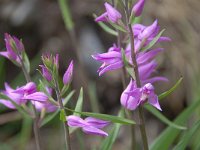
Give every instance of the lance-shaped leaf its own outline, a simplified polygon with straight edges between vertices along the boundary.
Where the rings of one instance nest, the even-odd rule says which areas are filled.
[[[146,109],[156,117],[162,121],[164,123],[172,127],[180,130],[183,130],[188,129],[186,127],[178,125],[174,123],[167,118],[159,111],[150,105],[148,105],[148,104],[144,106]]]
[[[83,101],[83,88],[81,88],[80,91],[78,99],[76,104],[75,111],[81,112],[82,111]],[[74,132],[77,128],[73,127],[72,129],[70,126],[69,130],[70,134]],[[80,116],[80,114],[75,112],[74,111],[73,115],[78,116]]]
[[[150,49],[150,48],[154,46],[161,36],[165,30],[164,28],[161,32],[160,30],[160,32],[148,45],[141,49],[141,51],[145,51]]]
[[[167,91],[163,93],[158,96],[159,100],[163,99],[169,95],[174,91],[175,91],[175,89],[179,86],[183,79],[183,77],[181,77],[175,84],[174,86]]]
[[[77,103],[76,104],[75,111],[80,112],[82,111],[83,101],[83,88],[81,88],[80,91]],[[80,116],[80,114],[75,112],[74,111],[73,115]]]
[[[76,111],[65,107],[65,109],[69,111],[78,113],[85,116],[88,116],[104,120],[109,121],[114,123],[118,123],[128,125],[136,124],[135,123],[133,120],[131,120],[124,118],[110,115],[97,113],[85,112],[78,112]]]
[[[170,146],[175,141],[181,130],[176,129],[170,126],[166,128],[159,136],[150,146],[150,150],[168,150]],[[196,99],[198,100],[193,101],[193,103],[182,112],[174,121],[175,124],[184,125],[189,118],[194,112],[194,110],[198,108],[200,104],[200,99]]]
[[[188,130],[182,135],[182,137],[179,142],[175,147],[173,150],[182,150],[186,149],[187,146],[193,137],[193,136],[200,128],[200,120],[198,121]]]
[[[120,25],[114,24],[116,23],[111,23],[113,22],[109,21],[110,25],[114,27],[116,29],[125,33],[127,32],[125,28]]]
[[[74,27],[74,23],[73,23],[69,7],[68,0],[58,0],[61,11],[65,25],[68,31],[69,29],[69,31],[72,30]]]

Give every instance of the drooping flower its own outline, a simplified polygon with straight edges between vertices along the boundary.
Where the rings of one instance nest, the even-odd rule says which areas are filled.
[[[18,64],[19,65],[21,64],[19,56],[20,58],[21,56],[21,52],[25,51],[24,50],[24,46],[21,40],[20,40],[14,36],[12,36],[7,33],[5,33],[5,37],[6,51],[2,52],[0,52],[0,56],[1,55]]]
[[[144,7],[145,0],[138,0],[138,2],[134,5],[132,9],[132,13],[133,13],[135,17],[137,17],[141,15]]]
[[[83,132],[88,133],[86,134],[90,134],[102,136],[108,136],[108,134],[102,130],[100,129],[108,125],[110,123],[107,121],[105,121],[98,119],[90,117],[86,117],[88,118],[83,119],[78,116],[70,115],[71,116],[67,116],[67,124],[71,127],[78,127],[82,128]]]
[[[109,49],[107,53],[105,53],[92,55],[92,56],[94,59],[103,63],[99,69],[98,68],[99,76],[100,76],[106,72],[109,71],[118,69],[123,67],[123,62],[121,54],[120,48],[118,48],[115,44],[110,48]]]
[[[101,15],[95,19],[96,22],[105,21],[112,21],[110,22],[116,23],[120,20],[122,16],[121,13],[108,3],[106,2],[104,5],[106,9],[106,12]]]
[[[70,64],[63,77],[63,81],[64,85],[65,85],[69,84],[72,80],[73,72],[74,64],[73,66],[73,61],[71,61]]]
[[[122,105],[126,108],[130,110],[135,110],[138,106],[147,102],[159,110],[162,111],[162,110],[159,104],[158,100],[158,96],[155,94],[153,85],[150,83],[145,84],[143,87],[139,88],[137,88],[135,81],[132,81],[132,78],[129,84],[125,90],[123,92],[120,100]]]

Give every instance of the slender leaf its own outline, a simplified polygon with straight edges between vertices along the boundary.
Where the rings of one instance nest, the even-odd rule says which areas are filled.
[[[199,121],[194,124],[196,125],[193,125],[193,127],[184,133],[180,141],[175,147],[173,150],[182,150],[186,149],[186,148],[193,136],[200,128],[200,119]]]
[[[76,104],[75,111],[81,112],[82,111],[83,101],[83,88],[81,88],[80,91],[79,97],[77,103]],[[80,114],[75,112],[74,111],[73,115],[80,116]]]
[[[108,22],[116,29],[126,33],[127,32],[125,28],[121,26],[111,22],[111,21]]]
[[[161,36],[165,30],[164,28],[161,32],[160,30],[160,32],[148,45],[141,49],[141,51],[145,51],[148,50],[153,46],[154,46]]]
[[[68,30],[72,30],[74,28],[74,24],[72,20],[72,18],[69,7],[69,3],[68,0],[58,0],[61,11],[65,25],[67,29]]]
[[[110,115],[104,114],[95,113],[87,112],[78,112],[74,110],[68,108],[64,108],[69,111],[78,113],[82,115],[87,116],[93,117],[104,120],[113,122],[114,123],[126,124],[127,125],[134,124],[136,123],[132,120],[127,119],[120,117]]]
[[[176,129],[170,126],[166,128],[152,144],[150,147],[150,150],[168,150],[170,145],[172,145],[172,144],[180,132],[181,130]],[[200,103],[200,99],[199,99],[195,101],[179,115],[174,121],[175,124],[184,125],[188,119],[191,115],[193,112],[194,114],[194,110],[199,107]]]
[[[118,33],[114,30],[112,29],[108,26],[102,22],[98,22],[98,25],[106,32],[112,35],[117,36],[118,36]]]
[[[103,141],[100,146],[100,150],[111,150],[114,143],[116,139],[120,129],[121,125],[122,124],[116,123],[109,134],[109,136],[103,140]],[[119,112],[118,117],[124,117],[124,113],[122,108]]]
[[[183,130],[188,129],[186,127],[178,125],[174,123],[168,119],[161,113],[159,112],[161,111],[159,111],[151,106],[152,105],[145,105],[144,107],[150,112],[164,123],[172,127],[180,130]]]
[[[172,88],[171,88],[167,91],[163,93],[158,96],[159,100],[163,99],[169,95],[174,91],[175,91],[175,89],[179,86],[183,79],[183,77],[181,77]]]

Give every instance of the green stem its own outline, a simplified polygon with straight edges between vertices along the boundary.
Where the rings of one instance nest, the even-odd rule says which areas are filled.
[[[36,105],[32,105],[33,107],[34,114],[34,118],[33,121],[34,119],[33,127],[35,139],[36,145],[37,150],[41,150],[40,137],[39,129],[38,124],[38,120],[39,120],[35,106]],[[20,60],[21,64],[21,68],[24,74],[25,78],[28,84],[29,81],[30,82],[31,82],[31,78],[27,70],[26,69],[24,62],[19,53],[17,53],[18,56]]]
[[[128,6],[128,0],[125,0],[125,4],[126,18],[127,24],[129,31],[129,35],[131,46],[131,56],[133,64],[133,68],[134,70],[136,83],[137,87],[141,87],[140,77],[139,76],[138,65],[136,60],[136,56],[134,44],[134,35],[131,24],[129,21],[130,16],[130,12]],[[145,124],[143,112],[143,107],[141,106],[139,106],[139,112],[140,126],[140,130],[142,138],[144,149],[144,150],[148,150],[149,149],[148,146],[147,136],[146,133]]]
[[[64,110],[64,113],[66,117],[67,115],[67,114],[64,107],[61,96],[60,91],[60,90],[57,80],[56,81],[54,80],[55,85],[55,89],[56,93],[60,108],[60,110]],[[67,150],[71,150],[70,136],[69,129],[68,125],[64,122],[63,121],[63,125],[65,136],[65,142]]]

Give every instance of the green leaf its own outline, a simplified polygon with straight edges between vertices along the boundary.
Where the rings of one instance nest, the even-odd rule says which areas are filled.
[[[47,124],[48,123],[52,120],[59,114],[60,110],[59,109],[53,113],[49,114],[43,119],[41,124],[40,127],[41,127]],[[64,106],[68,103],[72,96],[74,95],[75,91],[71,91],[67,96],[68,97],[64,98],[63,103]]]
[[[116,123],[109,134],[109,136],[103,140],[103,141],[100,146],[100,150],[111,150],[113,145],[116,140],[118,134],[121,126],[121,124],[117,123]],[[118,116],[119,117],[124,117],[124,113],[123,109],[120,109]]]
[[[141,49],[141,51],[145,51],[149,49],[153,46],[154,46],[161,36],[165,30],[164,28],[161,32],[160,30],[160,32],[148,45]]]
[[[65,110],[63,109],[61,109],[60,112],[60,120],[64,122],[66,122]]]
[[[106,32],[112,35],[117,36],[118,36],[118,33],[114,30],[112,29],[104,23],[102,22],[97,22],[98,25]],[[94,14],[93,16],[96,18],[97,16]]]
[[[193,127],[185,132],[182,137],[178,144],[177,144],[173,150],[182,150],[186,149],[186,148],[193,136],[200,128],[200,120],[194,124]]]
[[[69,111],[78,113],[82,115],[87,116],[93,117],[104,120],[110,121],[114,123],[126,124],[127,125],[134,124],[136,123],[132,120],[127,119],[120,117],[110,115],[97,113],[85,112],[79,112],[72,110],[68,108],[64,108]]]
[[[61,11],[65,25],[68,31],[69,29],[69,31],[72,30],[74,28],[74,24],[72,20],[72,18],[69,7],[69,3],[68,0],[58,0],[60,9],[61,9]]]
[[[81,88],[80,91],[78,100],[76,104],[75,111],[81,112],[82,111],[83,101],[83,88]],[[80,114],[75,112],[74,111],[73,115],[80,116]]]
[[[161,111],[159,111],[150,105],[145,105],[144,107],[150,112],[164,123],[172,127],[180,130],[183,130],[188,129],[186,127],[178,125],[174,123],[168,119],[161,113],[159,112]]]
[[[159,95],[158,98],[159,100],[163,99],[169,95],[174,91],[175,91],[175,89],[179,86],[183,79],[183,77],[181,77],[172,88],[171,88],[167,91]]]
[[[150,150],[168,150],[170,146],[174,142],[176,138],[179,134],[181,130],[176,129],[170,126],[168,127],[167,127],[151,145],[150,148]],[[195,109],[199,107],[200,103],[200,99],[199,99],[195,101],[180,114],[174,121],[175,124],[184,125],[188,119],[194,111]]]
[[[112,21],[108,21],[114,28],[121,31],[126,33],[127,32],[125,28],[121,26],[111,22]]]

